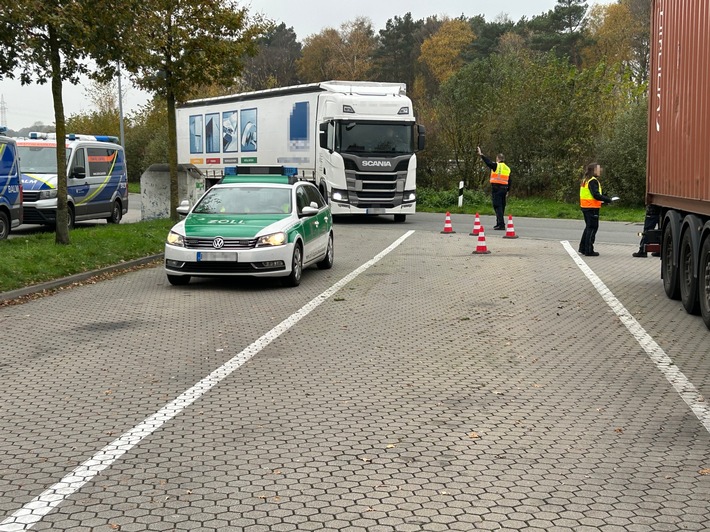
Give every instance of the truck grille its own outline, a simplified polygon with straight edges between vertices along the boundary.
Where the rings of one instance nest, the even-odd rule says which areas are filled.
[[[40,192],[38,191],[23,191],[23,201],[28,202],[34,202],[38,200]]]
[[[362,165],[365,158],[350,156],[344,160],[349,204],[359,208],[394,208],[403,204],[404,194],[404,186],[406,181],[411,155],[389,159],[393,165],[385,167],[375,167]]]

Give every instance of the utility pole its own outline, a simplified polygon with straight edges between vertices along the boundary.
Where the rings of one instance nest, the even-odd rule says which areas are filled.
[[[0,126],[7,126],[7,107],[6,103],[4,99],[4,95],[0,95]]]
[[[120,142],[121,146],[125,147],[124,136],[124,122],[122,100],[121,75],[120,64],[120,60],[117,64],[118,92],[119,115],[120,131]]]

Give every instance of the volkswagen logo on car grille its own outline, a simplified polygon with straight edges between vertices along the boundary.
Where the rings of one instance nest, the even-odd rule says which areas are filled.
[[[224,245],[224,239],[221,237],[217,237],[213,240],[213,244],[212,244],[215,249],[221,249]]]

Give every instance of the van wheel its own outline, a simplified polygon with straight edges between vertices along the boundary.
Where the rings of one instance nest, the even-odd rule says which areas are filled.
[[[0,211],[0,240],[4,240],[8,237],[10,229],[10,224],[8,216],[4,211]]]
[[[117,224],[121,222],[122,216],[122,208],[121,204],[119,200],[115,200],[112,207],[111,215],[106,219],[107,223],[112,224]]]
[[[695,271],[695,258],[691,238],[690,228],[688,228],[681,240],[679,263],[679,279],[680,299],[687,313],[692,314],[698,314],[698,301],[697,290],[698,282],[694,275]]]
[[[167,278],[170,284],[174,286],[182,286],[186,285],[190,282],[191,276],[177,276],[167,274]]]
[[[74,229],[75,225],[75,215],[73,207],[69,206],[67,208],[67,225],[69,230],[70,230]]]
[[[708,329],[710,329],[710,236],[707,236],[701,248],[699,262],[698,295],[700,311],[704,322]]]
[[[299,243],[295,243],[292,259],[291,271],[290,275],[283,280],[284,286],[295,287],[300,284],[303,270],[303,260],[301,244]]]

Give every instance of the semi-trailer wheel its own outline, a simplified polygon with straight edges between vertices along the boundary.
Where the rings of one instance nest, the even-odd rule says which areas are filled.
[[[671,223],[667,223],[664,228],[661,253],[663,281],[664,289],[668,297],[676,300],[680,298],[679,277],[678,269],[674,264],[674,244],[673,237],[674,233]]]
[[[686,311],[690,314],[698,314],[698,281],[694,274],[695,272],[695,251],[692,244],[691,235],[692,228],[688,227],[685,232],[681,240],[679,258],[679,281],[680,299]]]
[[[699,258],[698,296],[699,306],[703,320],[708,329],[710,329],[710,234],[705,239],[700,251]]]

